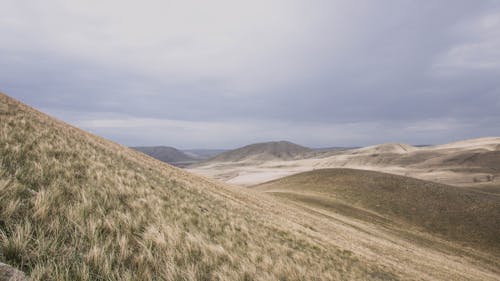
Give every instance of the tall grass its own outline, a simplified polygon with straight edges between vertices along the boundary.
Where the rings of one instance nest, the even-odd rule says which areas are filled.
[[[381,269],[360,263],[351,253],[340,250],[310,237],[306,231],[294,231],[287,224],[246,202],[243,194],[235,195],[231,189],[200,179],[120,146],[56,121],[13,100],[0,94],[0,198],[0,261],[21,269],[35,280],[325,280],[393,278]]]
[[[380,172],[350,169],[321,169],[297,174],[272,181],[254,187],[268,192],[277,191],[273,195],[321,208],[325,208],[340,213],[369,221],[377,220],[402,223],[407,227],[411,227],[457,243],[489,252],[500,258],[500,197],[474,190],[440,184],[397,175],[386,174]]]

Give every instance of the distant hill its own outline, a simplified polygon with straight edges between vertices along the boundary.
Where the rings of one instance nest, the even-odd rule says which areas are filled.
[[[173,147],[165,146],[147,146],[145,147],[132,147],[132,149],[139,151],[154,158],[167,163],[178,166],[182,166],[194,163],[200,160],[184,152]]]
[[[252,185],[289,175],[314,169],[329,168],[348,168],[379,171],[457,186],[473,188],[490,193],[500,194],[500,137],[488,137],[467,140],[440,145],[424,146],[415,146],[399,143],[387,143],[360,148],[348,149],[325,149],[304,153],[299,153],[289,161],[285,162],[278,158],[268,157],[261,157],[260,161],[245,161],[243,165],[234,165],[234,162],[228,162],[221,158],[215,158],[208,162],[202,162],[194,166],[189,167],[193,172],[235,184],[246,185]]]
[[[209,162],[230,162],[253,161],[285,160],[290,160],[300,158],[305,154],[313,151],[312,149],[286,141],[279,141],[275,142],[270,142],[258,143],[249,145],[222,153],[210,159]]]
[[[383,144],[375,145],[357,149],[357,152],[364,153],[371,153],[369,154],[378,153],[392,153],[399,154],[411,152],[416,150],[416,148],[410,145],[399,143],[385,143]]]
[[[226,149],[184,149],[186,150],[181,150],[185,153],[190,156],[194,158],[203,160],[206,159],[213,157],[227,151]]]
[[[207,159],[215,156],[224,152],[228,150],[220,149],[194,149],[180,150],[173,147],[167,146],[141,146],[139,147],[130,147],[133,149],[143,153],[161,161],[167,163],[174,165],[174,166],[183,167],[194,164]]]
[[[460,188],[415,179],[407,177],[371,171],[348,169],[322,169],[297,174],[258,185],[253,188],[293,201],[304,203],[313,207],[329,209],[362,219],[371,221],[378,220],[382,223],[387,223],[394,220],[412,225],[429,232],[439,234],[446,238],[481,247],[494,253],[500,253],[500,197]]]

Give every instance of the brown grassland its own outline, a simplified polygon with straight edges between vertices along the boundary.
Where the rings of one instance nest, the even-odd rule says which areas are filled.
[[[434,242],[433,247],[418,244],[374,224],[336,214],[294,206],[257,191],[226,185],[196,176],[119,145],[87,133],[51,118],[0,93],[0,260],[25,272],[34,280],[416,280],[499,280],[498,257],[470,247],[457,255],[455,244],[421,234],[426,240]]]
[[[5,96],[1,96],[2,110],[0,129],[1,178],[0,185],[0,259],[25,271],[35,280],[266,280],[334,279],[379,274],[381,269],[362,265],[348,253],[320,244],[304,234],[290,229],[275,218],[260,215],[256,206],[240,203],[241,199],[233,195],[233,190],[194,176],[133,151],[56,121]]]
[[[312,206],[327,209],[360,219],[369,220],[380,220],[381,224],[392,226],[397,222],[407,227],[417,228],[423,231],[438,235],[445,239],[456,241],[476,248],[480,248],[500,257],[500,196],[479,192],[473,189],[460,188],[402,176],[372,171],[349,169],[334,169],[316,170],[297,174],[255,186],[255,188],[282,198],[286,198]]]

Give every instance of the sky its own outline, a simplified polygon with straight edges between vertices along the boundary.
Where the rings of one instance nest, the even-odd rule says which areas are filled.
[[[199,1],[49,0],[45,1],[1,0],[0,17],[0,91],[70,124],[128,146],[147,145],[168,145],[180,148],[233,148],[255,142],[287,140],[311,147],[362,146],[387,142],[401,142],[411,144],[435,144],[471,138],[500,135],[500,1],[466,0],[395,0],[323,1],[265,0],[245,1],[225,0]]]

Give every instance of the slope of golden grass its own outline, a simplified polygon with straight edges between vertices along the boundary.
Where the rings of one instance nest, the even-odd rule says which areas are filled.
[[[277,216],[260,214],[262,199],[253,200],[231,187],[222,186],[189,174],[126,148],[91,135],[44,115],[0,94],[1,113],[0,132],[0,261],[14,266],[29,274],[35,280],[303,280],[376,279],[369,276],[393,276],[377,266],[362,263],[349,253],[307,236],[299,225],[280,221]]]
[[[317,214],[284,204],[272,197],[256,191],[225,185],[195,176],[134,151],[92,135],[53,119],[0,94],[0,260],[26,272],[34,280],[416,280],[499,280],[498,267],[464,256],[420,246],[397,237],[372,224],[365,224],[334,214]]]
[[[348,169],[321,169],[293,175],[259,185],[254,188],[286,198],[322,208],[328,208],[348,215],[367,220],[378,220],[382,223],[398,221],[434,234],[438,234],[444,238],[464,243],[473,247],[478,247],[500,256],[500,197],[498,196],[406,177],[371,171]]]

